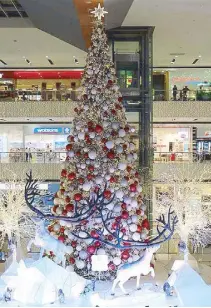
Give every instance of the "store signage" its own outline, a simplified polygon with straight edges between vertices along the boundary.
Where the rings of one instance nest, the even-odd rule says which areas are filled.
[[[63,128],[61,127],[57,127],[59,128],[34,128],[34,133],[37,134],[35,133],[42,134],[62,134],[63,132]]]
[[[70,130],[72,130],[68,127],[65,127],[64,130],[64,134],[70,134]]]

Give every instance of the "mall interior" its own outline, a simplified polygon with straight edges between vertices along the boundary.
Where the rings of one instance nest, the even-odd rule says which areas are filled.
[[[122,96],[128,122],[135,128],[132,138],[136,145],[138,155],[137,166],[151,178],[152,186],[149,200],[150,218],[153,222],[153,212],[161,192],[168,195],[171,185],[161,177],[165,174],[171,174],[176,168],[183,176],[184,181],[191,177],[190,170],[194,170],[194,177],[201,178],[205,169],[207,173],[206,181],[198,181],[193,204],[211,206],[211,62],[210,54],[211,44],[209,37],[211,2],[208,0],[194,1],[182,0],[117,0],[113,1],[109,0],[0,0],[0,164],[0,189],[6,189],[6,184],[13,176],[9,170],[16,174],[19,179],[24,180],[27,172],[31,169],[34,177],[42,181],[44,190],[50,190],[53,195],[58,188],[62,165],[66,158],[67,138],[73,128],[74,109],[77,105],[77,100],[82,90],[81,85],[92,27],[91,11],[100,3],[108,13],[104,20],[110,48],[109,52],[114,62],[119,86]],[[162,255],[177,254],[177,241],[170,241],[162,246]],[[193,253],[200,260],[211,266],[211,256],[209,251],[199,249]]]

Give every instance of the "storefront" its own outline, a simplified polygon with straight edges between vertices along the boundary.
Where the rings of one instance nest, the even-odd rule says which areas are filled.
[[[47,156],[42,153],[48,152],[55,152],[59,153],[58,158],[64,160],[65,156],[65,149],[67,141],[67,137],[71,131],[71,124],[67,125],[48,125],[50,124],[42,125],[35,124],[21,125],[1,125],[0,136],[0,152],[2,161],[25,161],[25,153],[23,152],[30,151],[32,154],[32,161],[37,162],[38,157],[41,163]],[[41,153],[40,155],[37,154]]]
[[[169,126],[163,125],[154,125],[153,130],[153,137],[154,159],[155,161],[159,161],[184,160],[188,160],[190,153],[192,150],[192,128],[190,127]]]

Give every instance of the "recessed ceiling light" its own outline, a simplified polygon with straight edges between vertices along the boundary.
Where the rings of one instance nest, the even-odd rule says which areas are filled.
[[[48,56],[45,57],[48,58]]]
[[[203,56],[199,55],[198,58],[201,58]]]

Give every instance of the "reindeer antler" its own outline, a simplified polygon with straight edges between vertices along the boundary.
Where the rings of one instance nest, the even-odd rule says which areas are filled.
[[[160,216],[157,220],[162,226],[163,230],[161,232],[158,225],[157,228],[158,235],[149,240],[147,243],[145,243],[138,241],[128,240],[124,240],[124,234],[120,236],[121,228],[122,228],[121,223],[122,219],[118,217],[116,229],[113,233],[109,227],[112,221],[117,218],[113,216],[113,215],[109,213],[103,216],[102,208],[100,212],[100,216],[102,220],[104,230],[97,232],[98,236],[97,238],[93,236],[87,231],[82,231],[88,236],[82,238],[79,233],[72,233],[75,237],[83,240],[87,239],[91,239],[99,241],[102,243],[115,248],[122,249],[141,248],[145,248],[163,243],[171,238],[173,234],[175,229],[175,225],[177,224],[178,220],[176,215],[174,215],[174,211],[172,211],[170,206],[168,213],[168,221],[166,222],[164,215]],[[103,235],[104,231],[113,236],[113,241],[108,241],[104,235]],[[168,233],[166,236],[166,231]]]
[[[59,216],[52,215],[48,214],[45,214],[34,206],[33,204],[35,201],[35,197],[40,195],[39,191],[37,187],[37,180],[33,180],[32,175],[32,171],[30,171],[29,174],[26,174],[27,178],[25,189],[25,197],[26,203],[30,209],[34,212],[41,218],[49,220],[60,220],[69,221],[73,223],[79,223],[84,220],[88,219],[91,215],[92,216],[95,211],[101,207],[105,206],[112,202],[113,202],[115,195],[113,195],[106,203],[104,196],[104,192],[106,191],[107,187],[106,185],[104,189],[101,193],[99,189],[96,193],[95,193],[89,198],[85,199],[83,206],[79,207],[79,203],[77,201],[75,204],[75,215],[71,217]]]

